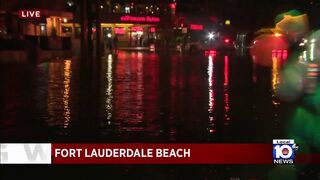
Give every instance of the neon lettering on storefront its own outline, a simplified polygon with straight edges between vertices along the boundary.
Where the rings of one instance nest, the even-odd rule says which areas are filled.
[[[203,25],[197,24],[191,24],[190,27],[191,30],[203,30]]]
[[[117,27],[113,30],[115,30],[115,34],[125,34],[125,28],[121,27]]]
[[[160,18],[158,17],[153,17],[149,16],[143,17],[138,16],[140,17],[125,15],[127,16],[121,16],[120,19],[122,22],[151,22],[155,23],[156,22],[160,22]]]
[[[136,32],[139,31],[143,31],[143,27],[137,26],[133,27],[132,26],[131,30]]]
[[[150,30],[151,33],[155,33],[156,32],[156,28],[155,27],[151,27]]]

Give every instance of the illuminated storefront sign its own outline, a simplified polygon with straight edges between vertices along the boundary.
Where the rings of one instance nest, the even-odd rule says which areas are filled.
[[[151,27],[150,30],[151,33],[155,33],[156,32],[156,28],[155,27]]]
[[[118,27],[114,28],[115,35],[116,34],[125,34],[125,28],[123,27]]]
[[[135,26],[131,28],[131,30],[136,32],[139,31],[143,31],[143,27],[139,26]]]
[[[193,30],[203,30],[203,25],[197,24],[190,24],[190,29]]]
[[[155,23],[156,22],[160,22],[160,18],[159,17],[143,16],[131,16],[127,15],[125,16],[121,16],[120,19],[122,22],[151,22]]]

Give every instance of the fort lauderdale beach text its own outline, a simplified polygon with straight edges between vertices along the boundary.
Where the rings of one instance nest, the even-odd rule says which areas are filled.
[[[100,149],[83,149],[79,148],[71,149],[62,149],[56,148],[54,152],[55,157],[61,157],[66,158],[75,157],[96,158],[102,158],[106,157],[115,158],[127,158],[125,157],[131,158],[148,157],[171,158],[175,157],[180,158],[186,158],[191,157],[191,150],[189,149],[163,149],[159,148],[151,149],[153,148],[143,149],[132,149],[128,148],[122,149],[123,148],[111,149],[106,148]]]

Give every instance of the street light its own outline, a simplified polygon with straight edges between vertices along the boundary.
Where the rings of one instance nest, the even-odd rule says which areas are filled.
[[[68,0],[67,3],[68,6],[70,7],[74,5],[74,2],[70,0]]]
[[[214,37],[215,36],[213,32],[210,32],[208,35],[209,40],[212,40]]]

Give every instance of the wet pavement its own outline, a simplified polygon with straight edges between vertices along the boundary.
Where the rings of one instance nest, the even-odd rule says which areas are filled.
[[[187,55],[183,56],[177,53],[155,53],[132,51],[119,51],[117,55],[108,55],[97,61],[102,65],[90,71],[85,70],[78,59],[56,60],[35,65],[1,65],[1,72],[2,83],[1,92],[2,96],[1,121],[1,138],[6,141],[53,141],[142,142],[250,142],[271,143],[273,138],[285,137],[286,122],[294,105],[281,102],[274,96],[280,79],[279,74],[283,60],[273,63],[272,69],[255,65],[249,56],[240,56],[233,53],[219,52],[212,56],[205,56],[201,54]]]

